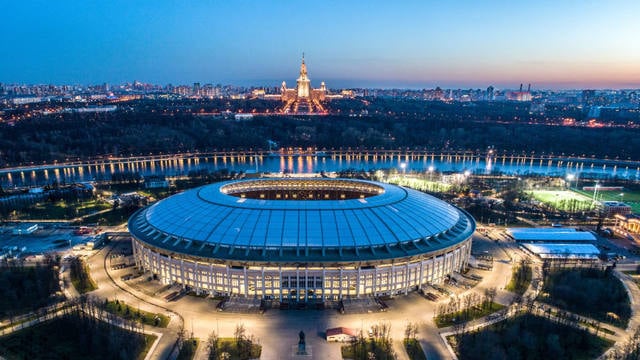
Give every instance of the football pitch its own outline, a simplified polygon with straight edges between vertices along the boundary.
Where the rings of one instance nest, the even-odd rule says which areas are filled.
[[[593,191],[587,191],[575,189],[569,190],[535,190],[527,191],[533,198],[552,207],[562,210],[587,210],[591,208],[593,197]],[[598,191],[597,196],[598,201],[622,201],[631,206],[634,213],[640,213],[640,191],[627,190],[621,191]]]
[[[546,204],[553,206],[555,206],[564,201],[564,202],[572,200],[579,201],[591,201],[591,198],[577,192],[569,190],[533,190],[528,192],[535,199]]]
[[[631,206],[634,213],[640,213],[640,191],[628,190],[626,189],[622,191],[603,191],[599,190],[597,193],[597,199],[600,201],[622,201],[627,204]],[[581,194],[590,198],[590,200],[593,196],[593,191],[573,190],[576,194]]]

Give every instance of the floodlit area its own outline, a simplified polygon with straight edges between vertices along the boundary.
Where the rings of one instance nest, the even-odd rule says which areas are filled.
[[[62,227],[52,224],[39,225],[37,230],[19,235],[14,234],[14,229],[19,225],[7,225],[0,227],[0,257],[4,258],[25,257],[33,256],[37,257],[50,252],[63,252],[73,248],[77,249],[96,240],[96,235],[90,234],[78,234],[78,229],[71,227]]]
[[[569,190],[531,190],[526,192],[534,199],[555,209],[560,210],[573,212],[578,211],[586,211],[595,209],[596,205],[592,199],[582,194]]]

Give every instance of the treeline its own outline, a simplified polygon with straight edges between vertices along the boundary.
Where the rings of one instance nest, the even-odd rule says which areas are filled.
[[[0,318],[10,317],[11,318],[22,313],[35,310],[43,306],[49,305],[57,299],[54,296],[59,289],[55,268],[57,264],[55,260],[51,258],[46,258],[44,262],[35,266],[16,266],[0,265]]]
[[[145,348],[146,341],[153,341],[142,333],[143,329],[137,323],[120,319],[102,310],[99,303],[92,299],[81,298],[78,302],[62,309],[64,313],[60,316],[5,337],[0,344],[0,352],[9,358],[30,359],[76,359],[119,360],[136,359]],[[47,315],[42,315],[48,320]],[[109,323],[121,325],[115,326]]]
[[[366,338],[362,330],[351,342],[350,345],[342,347],[343,358],[348,358],[356,360],[366,360],[373,359],[388,360],[395,359],[395,353],[392,342],[391,333],[391,325],[387,323],[377,323],[372,326],[370,330],[369,338]]]
[[[590,268],[580,269],[562,269],[550,270],[545,268],[543,272],[544,280],[543,292],[547,294],[542,300],[560,308],[596,319],[600,321],[609,322],[622,327],[626,326],[631,316],[630,301],[624,286],[619,279],[614,276],[612,269],[603,270]]]
[[[462,360],[481,360],[504,359],[516,360],[523,359],[531,360],[544,359],[596,359],[610,345],[607,341],[597,337],[586,330],[575,328],[573,324],[564,323],[529,314],[525,314],[515,318],[499,322],[486,328],[462,334],[456,336],[458,357]]]
[[[168,106],[161,102],[134,103],[132,107],[111,113],[69,113],[44,116],[21,121],[13,126],[0,123],[0,166],[37,162],[94,157],[108,154],[117,156],[194,151],[207,151],[239,149],[268,149],[268,140],[276,141],[279,146],[331,148],[350,147],[384,148],[417,147],[438,150],[484,150],[490,145],[501,151],[588,155],[638,159],[640,155],[640,129],[567,127],[530,124],[522,119],[531,119],[527,106],[509,103],[485,104],[451,104],[413,100],[370,99],[369,101],[349,100],[329,104],[337,114],[318,117],[257,116],[249,121],[235,121],[232,116],[199,116],[195,114],[207,110],[206,103],[186,104],[182,110],[174,105]],[[580,116],[575,110],[568,110],[566,116]],[[366,116],[359,116],[363,109],[369,111]],[[235,102],[229,100],[230,107],[236,107]]]

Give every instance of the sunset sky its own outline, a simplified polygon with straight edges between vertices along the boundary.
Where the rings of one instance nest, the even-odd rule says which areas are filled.
[[[0,83],[71,83],[76,84],[117,83],[137,81],[161,84],[219,83],[240,85],[277,86],[283,79],[292,84],[297,76],[301,54],[305,53],[312,85],[325,81],[328,87],[394,87],[429,88],[436,87],[485,88],[489,85],[514,89],[521,83],[532,83],[533,88],[640,88],[640,0],[591,1],[587,0],[537,1],[327,1],[305,2],[281,1],[132,1],[8,0],[3,3],[0,21],[3,54],[0,58]]]

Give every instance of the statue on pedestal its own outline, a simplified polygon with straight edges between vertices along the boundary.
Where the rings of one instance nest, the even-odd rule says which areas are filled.
[[[306,348],[305,337],[305,333],[301,330],[299,333],[299,338],[297,355],[306,355]]]

